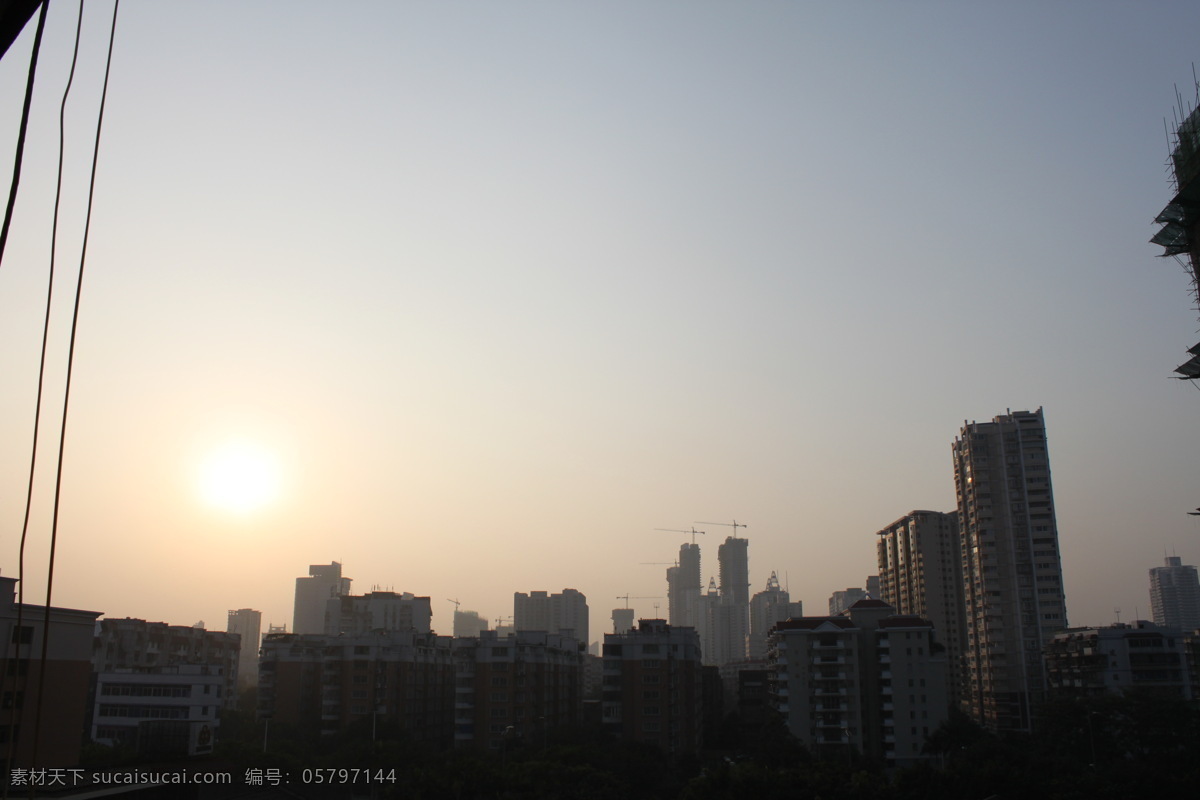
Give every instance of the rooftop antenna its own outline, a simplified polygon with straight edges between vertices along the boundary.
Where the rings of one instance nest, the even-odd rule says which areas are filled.
[[[1120,607],[1114,607],[1114,612],[1116,616],[1116,622],[1119,626],[1120,622],[1120,615],[1121,611]]]
[[[738,539],[737,530],[739,527],[748,528],[748,524],[738,524],[735,518],[732,523],[712,522],[697,522],[697,524],[710,524],[721,525],[734,528],[733,538]]]
[[[693,526],[690,530],[674,529],[665,529],[657,528],[654,530],[669,532],[690,533],[692,537],[692,544],[695,544],[695,536],[698,534],[703,535],[706,531],[697,531]]]

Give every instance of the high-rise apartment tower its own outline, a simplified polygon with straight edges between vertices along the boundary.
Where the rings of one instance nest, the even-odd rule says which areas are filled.
[[[350,594],[351,579],[342,577],[342,565],[336,561],[326,565],[310,565],[309,576],[296,579],[293,632],[299,634],[324,634],[327,601],[331,598]]]
[[[238,671],[238,690],[257,686],[258,676],[259,651],[261,639],[261,612],[251,609],[239,609],[228,611],[227,632],[239,634],[241,638]]]
[[[1152,611],[1155,624],[1188,634],[1200,627],[1200,581],[1196,566],[1182,565],[1181,557],[1172,556],[1165,558],[1165,566],[1149,570]]]
[[[1030,730],[1034,709],[1045,696],[1046,680],[1041,651],[1048,641],[1067,626],[1060,553],[1042,408],[1034,412],[1010,412],[983,423],[967,422],[952,445],[958,511],[966,624],[964,694],[966,710],[992,730]]]
[[[962,587],[962,565],[956,513],[915,510],[878,532],[877,551],[881,600],[894,607],[898,613],[922,617],[933,623],[937,640],[947,648],[948,664],[948,696],[956,703],[961,693],[965,624]]]
[[[668,585],[669,613],[670,624],[674,627],[693,627],[699,629],[702,624],[700,608],[700,598],[702,590],[700,545],[693,543],[683,543],[680,548],[678,565],[667,569]]]

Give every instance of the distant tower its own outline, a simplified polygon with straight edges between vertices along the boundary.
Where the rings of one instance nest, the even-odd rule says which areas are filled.
[[[700,623],[696,628],[700,636],[703,655],[703,664],[708,665],[715,665],[719,664],[717,657],[718,646],[714,623],[716,613],[715,610],[720,603],[720,595],[714,578],[710,578],[707,591],[700,595],[699,599],[698,612]]]
[[[1165,566],[1149,570],[1151,603],[1154,623],[1188,634],[1200,627],[1200,581],[1196,567],[1182,565],[1181,557],[1172,556],[1165,558]]]
[[[765,590],[754,595],[750,601],[750,623],[749,658],[754,659],[764,659],[767,653],[767,636],[772,627],[778,622],[788,619],[790,615],[791,605],[789,593],[781,588],[776,573],[772,571]]]
[[[634,619],[635,613],[633,609],[629,608],[612,609],[613,633],[617,635],[624,634],[630,631],[634,628]]]
[[[488,630],[487,620],[475,611],[455,609],[453,621],[453,637],[478,637],[481,631]]]
[[[678,566],[668,569],[669,619],[673,627],[693,627],[699,629],[702,624],[700,605],[700,598],[702,590],[700,546],[694,543],[683,543],[680,548]],[[672,575],[671,569],[676,570]]]
[[[240,649],[238,669],[238,690],[244,690],[258,685],[258,669],[259,649],[261,638],[261,612],[250,609],[240,609],[228,611],[227,632],[240,634]]]
[[[852,587],[844,590],[840,590],[833,592],[828,601],[828,610],[830,616],[835,616],[842,613],[847,610],[860,600],[867,598],[867,591],[860,587]]]
[[[575,589],[567,588],[560,593],[551,595],[544,591],[534,591],[528,594],[520,592],[514,593],[514,628],[518,631],[545,631],[551,633],[568,633],[584,645],[589,645],[589,613],[585,595]]]
[[[321,634],[325,632],[325,615],[328,599],[350,594],[351,579],[342,577],[342,564],[333,561],[329,565],[310,565],[309,570],[309,577],[296,578],[293,630],[295,634]]]
[[[718,548],[718,555],[720,582],[720,591],[722,603],[748,605],[749,601],[748,557],[748,540],[731,536]]]
[[[1043,646],[1067,626],[1060,553],[1043,415],[1040,407],[1036,412],[1018,411],[995,417],[991,422],[965,424],[952,446],[958,511],[966,627],[966,709],[981,723],[993,730],[1029,731],[1034,709],[1044,698],[1048,686],[1042,657]]]
[[[718,549],[718,556],[720,583],[720,602],[709,609],[713,636],[709,655],[714,663],[719,666],[746,659],[749,633],[748,539],[729,536]]]

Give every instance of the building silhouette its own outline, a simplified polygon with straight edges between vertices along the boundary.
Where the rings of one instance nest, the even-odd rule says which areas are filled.
[[[363,595],[344,595],[327,598],[323,633],[331,635],[357,635],[377,631],[413,631],[423,633],[431,632],[432,609],[430,597],[419,597],[407,592],[373,591]]]
[[[484,631],[477,637],[456,638],[453,645],[456,672],[454,743],[456,747],[498,751],[506,746],[521,743],[545,746],[556,731],[579,724],[582,718],[585,656],[580,642],[569,635],[532,630],[499,636],[493,631]]]
[[[240,638],[240,652],[238,670],[238,689],[242,690],[256,686],[258,678],[258,662],[262,617],[261,612],[251,609],[240,609],[228,611],[227,632],[239,634]]]
[[[962,567],[957,514],[915,510],[877,532],[877,555],[880,583],[880,598],[901,613],[927,618],[933,624],[940,642],[948,649],[948,693],[955,703],[960,699],[966,623],[962,587]]]
[[[603,725],[620,738],[659,746],[671,756],[699,753],[701,744],[704,716],[702,697],[703,677],[699,637],[693,628],[676,628],[661,620],[639,620],[638,627],[624,634],[605,634],[603,649],[604,677],[602,703]]]
[[[401,728],[406,738],[441,750],[450,747],[454,734],[455,668],[451,637],[411,631],[377,631],[359,635],[269,634],[263,638],[258,697],[258,720],[328,737],[352,726],[385,723]]]
[[[746,660],[750,626],[750,618],[748,564],[748,539],[730,536],[718,547],[719,593],[715,603],[710,596],[706,606],[709,637],[705,644],[705,663],[719,667]]]
[[[294,608],[293,633],[300,634],[323,634],[327,628],[325,619],[328,599],[350,594],[351,579],[342,577],[342,565],[336,561],[326,565],[310,565],[309,576],[296,579]]]
[[[1043,412],[1010,412],[983,423],[967,422],[952,445],[962,560],[965,620],[965,707],[976,720],[993,730],[1030,730],[1034,708],[1043,700],[1047,686],[1042,654],[1043,647],[1067,625],[1060,552]]]
[[[730,535],[718,549],[719,575],[720,584],[719,588],[723,604],[738,605],[748,607],[749,600],[748,555],[748,540]]]
[[[770,699],[791,734],[816,753],[835,758],[852,757],[855,751],[883,761],[889,767],[903,767],[931,757],[923,751],[927,736],[948,718],[949,708],[945,682],[946,656],[929,621],[910,615],[895,615],[895,609],[880,600],[863,599],[841,614],[825,617],[797,617],[777,624],[771,634],[768,661]]]
[[[549,594],[545,591],[534,591],[528,594],[520,592],[514,593],[514,605],[513,628],[517,631],[543,631],[551,633],[564,633],[576,639],[586,647],[589,642],[589,615],[586,597],[576,589],[566,588],[561,593]]]
[[[50,607],[48,652],[44,667],[45,691],[41,690],[43,636],[46,629],[46,607],[16,602],[16,578],[0,577],[0,651],[4,665],[0,669],[0,755],[9,760],[12,768],[51,767],[72,767],[79,763],[86,722],[94,628],[99,612]],[[38,695],[42,695],[41,724],[36,724]]]
[[[869,598],[866,590],[860,587],[851,587],[844,590],[839,590],[832,593],[828,601],[828,610],[830,616],[835,616],[845,611],[861,600]]]
[[[698,628],[702,625],[700,597],[702,593],[701,560],[700,547],[694,543],[682,543],[680,548],[678,565],[667,569],[669,611],[668,613],[670,624],[674,627],[693,627]]]
[[[1165,559],[1165,566],[1149,569],[1150,593],[1153,619],[1157,625],[1172,628],[1184,634],[1200,628],[1200,580],[1195,566],[1182,565],[1181,557],[1170,556]]]
[[[750,601],[750,625],[748,657],[753,660],[765,659],[767,652],[767,636],[776,623],[787,619],[793,615],[795,606],[790,600],[789,593],[781,587],[775,572],[773,570],[764,590],[755,594]],[[800,615],[799,611],[795,611],[796,616]]]
[[[221,676],[219,689],[211,698],[211,705],[226,708],[236,708],[237,702],[238,674],[242,641],[239,633],[210,631],[198,626],[173,625],[134,618],[106,618],[99,621],[95,634],[91,666],[96,673],[126,672],[176,674],[175,668],[182,666],[197,666],[206,670],[203,674]]]
[[[1191,701],[1196,695],[1188,669],[1184,636],[1177,630],[1140,620],[1132,623],[1118,623],[1110,626],[1072,629],[1057,634],[1045,647],[1045,657],[1050,690],[1057,697],[1087,697],[1113,693],[1145,693]]]
[[[477,636],[483,631],[488,630],[488,621],[477,612],[455,608],[453,623],[453,637],[472,637]]]
[[[633,609],[629,608],[619,608],[612,610],[611,616],[614,628],[613,633],[618,634],[626,633],[634,628],[634,619],[635,613]]]

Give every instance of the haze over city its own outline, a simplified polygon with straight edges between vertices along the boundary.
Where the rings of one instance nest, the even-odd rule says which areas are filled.
[[[596,640],[625,593],[640,616],[666,616],[664,568],[687,537],[655,530],[702,528],[703,579],[716,574],[716,546],[733,530],[696,521],[746,522],[752,592],[775,570],[810,613],[875,571],[875,532],[912,509],[954,510],[950,445],[965,421],[1044,407],[1070,625],[1148,618],[1147,573],[1169,553],[1199,563],[1197,389],[1170,377],[1197,339],[1197,310],[1180,267],[1147,242],[1172,191],[1164,165],[1177,89],[1191,103],[1199,9],[1192,4],[1057,3],[992,6],[790,3],[363,4],[344,9],[309,3],[125,3],[121,10],[101,147],[68,431],[53,604],[220,629],[229,608],[260,608],[264,623],[291,624],[294,581],[311,564],[341,561],[358,594],[376,586],[432,597],[436,631],[451,632],[451,598],[493,620],[511,615],[513,591],[577,589],[587,595]],[[75,9],[54,5],[46,28],[15,221],[0,273],[0,571],[15,576],[36,386],[56,163],[58,105],[70,63]],[[56,421],[109,12],[88,13],[67,130],[67,168],[41,457],[26,565],[27,601],[44,599]],[[0,60],[0,148],[13,149],[27,63]],[[29,52],[31,29],[9,51]]]

